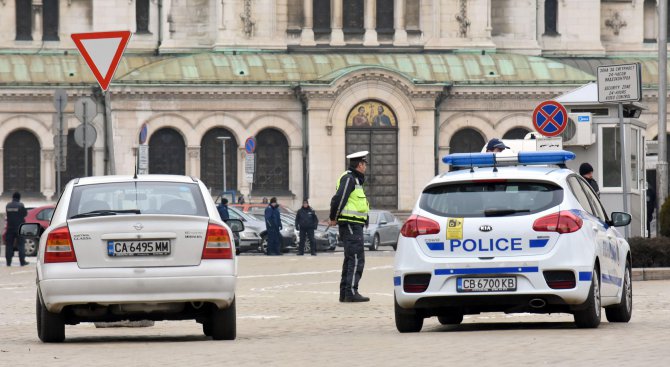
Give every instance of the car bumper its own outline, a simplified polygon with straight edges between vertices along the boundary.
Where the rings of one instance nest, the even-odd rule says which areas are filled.
[[[194,267],[128,268],[79,269],[76,264],[51,264],[41,265],[43,275],[38,282],[38,287],[43,303],[50,312],[60,312],[64,306],[92,303],[105,305],[139,303],[196,302],[211,302],[222,308],[228,307],[235,297],[236,277],[233,266],[221,266],[221,260],[203,260],[200,266]]]
[[[262,241],[260,238],[254,239],[242,239],[241,237],[240,242],[240,251],[244,252],[252,250],[258,250],[260,247]]]

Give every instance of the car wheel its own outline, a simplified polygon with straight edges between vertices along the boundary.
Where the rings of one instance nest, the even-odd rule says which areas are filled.
[[[626,265],[623,283],[621,302],[617,305],[612,306],[605,308],[606,317],[609,322],[629,322],[632,315],[632,293],[631,270],[631,266],[629,261],[626,261]]]
[[[397,329],[400,333],[419,332],[423,325],[423,317],[417,314],[416,310],[409,310],[401,308],[394,296],[395,324]]]
[[[268,246],[267,238],[267,234],[263,234],[262,236],[261,234],[261,242],[257,251],[265,254],[267,253],[267,244]]]
[[[305,242],[304,249],[304,253],[311,253],[311,242],[307,239]]]
[[[446,315],[444,315],[438,316],[438,321],[443,325],[456,325],[460,324],[463,320],[463,315],[461,312],[457,311],[453,311]]]
[[[35,256],[37,253],[38,242],[34,240],[36,239],[30,238],[26,238],[24,242],[25,255],[28,256]]]
[[[392,243],[392,247],[395,252],[397,249],[397,242],[393,244]]]
[[[378,234],[377,233],[374,237],[371,245],[370,248],[371,251],[377,251],[379,247],[380,243],[380,239]]]
[[[214,340],[234,340],[236,337],[236,304],[234,299],[229,307],[224,309],[220,309],[215,306],[210,319],[203,326],[208,323],[211,325],[211,335]]]
[[[202,327],[204,335],[210,337],[212,336],[212,324],[210,321],[206,321],[202,323]]]
[[[37,330],[39,339],[46,343],[59,343],[64,341],[65,337],[65,323],[62,314],[53,313],[48,311],[41,301],[38,293],[36,297],[36,308]]]
[[[601,319],[601,309],[600,286],[600,279],[597,271],[593,269],[591,286],[587,300],[584,304],[585,308],[574,312],[574,317],[575,323],[578,328],[596,328],[599,326]]]

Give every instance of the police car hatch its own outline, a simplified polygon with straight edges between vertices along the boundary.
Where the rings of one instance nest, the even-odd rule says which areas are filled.
[[[449,173],[428,185],[424,190],[419,201],[418,208],[405,224],[403,236],[415,237],[424,254],[430,257],[469,258],[494,258],[514,256],[531,256],[549,253],[561,234],[569,232],[569,226],[581,220],[569,212],[560,212],[564,194],[562,187],[552,180],[548,173],[557,169],[546,164],[561,164],[575,154],[561,151],[557,152],[523,152],[513,156],[506,155],[500,163],[493,153],[455,154],[445,157],[449,164],[468,168],[463,171]],[[545,167],[531,167],[540,164]],[[518,166],[522,163],[529,166]]]

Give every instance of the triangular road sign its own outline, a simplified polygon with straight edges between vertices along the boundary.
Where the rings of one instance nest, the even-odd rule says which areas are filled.
[[[84,58],[89,67],[102,89],[106,91],[109,85],[131,36],[131,31],[112,31],[108,32],[99,32],[72,34],[71,36],[80,53]]]

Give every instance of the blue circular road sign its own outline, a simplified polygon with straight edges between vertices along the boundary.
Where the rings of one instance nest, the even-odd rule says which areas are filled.
[[[246,139],[245,145],[245,149],[247,154],[252,154],[255,152],[256,146],[256,141],[254,137],[252,136]]]
[[[548,137],[553,137],[559,135],[567,127],[568,121],[568,115],[566,109],[559,103],[555,101],[546,101],[539,104],[535,109],[532,116],[534,128],[541,134]]]

